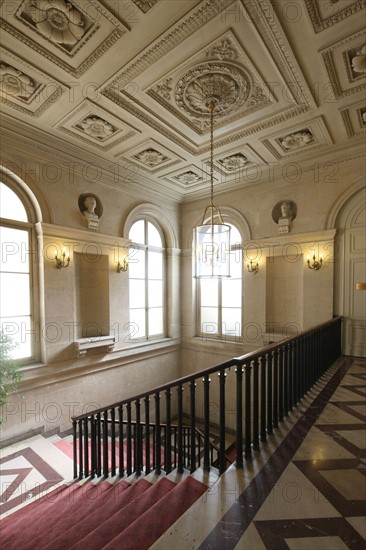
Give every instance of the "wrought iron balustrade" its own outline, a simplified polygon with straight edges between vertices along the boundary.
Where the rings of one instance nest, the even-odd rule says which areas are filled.
[[[236,467],[243,467],[243,457],[249,458],[254,450],[272,433],[315,383],[341,354],[341,317],[336,318],[307,330],[296,336],[170,382],[152,390],[100,409],[73,418],[73,436],[74,478],[116,475],[124,475],[148,473],[154,469],[158,474],[163,469],[168,473],[175,468],[182,473],[185,467],[192,472],[200,466],[208,470],[212,465],[218,466],[220,474],[224,472],[228,463],[226,452],[226,436],[228,428],[235,429]],[[214,425],[217,431],[217,442],[213,441],[211,432]]]

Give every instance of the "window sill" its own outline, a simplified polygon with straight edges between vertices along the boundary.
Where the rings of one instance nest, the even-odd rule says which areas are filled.
[[[115,337],[108,335],[110,336],[103,336],[92,338],[83,338],[79,339],[74,342],[74,346],[76,353],[76,357],[81,357],[86,355],[89,350],[97,348],[107,348],[108,352],[110,352],[114,349],[115,343]]]

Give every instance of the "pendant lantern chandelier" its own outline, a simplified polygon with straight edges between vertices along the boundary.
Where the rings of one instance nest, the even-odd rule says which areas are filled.
[[[213,168],[213,112],[218,101],[216,97],[212,97],[205,103],[210,112],[210,205],[205,208],[202,220],[201,225],[194,228],[195,264],[195,276],[198,278],[218,278],[230,276],[230,235],[231,227],[223,222],[222,214],[219,207],[214,204],[213,199],[213,187],[214,183]]]

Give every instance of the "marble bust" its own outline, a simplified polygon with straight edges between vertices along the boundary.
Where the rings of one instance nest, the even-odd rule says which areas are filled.
[[[285,234],[290,232],[293,220],[296,218],[297,210],[297,206],[293,201],[287,200],[281,200],[273,207],[272,212],[272,218],[274,222],[278,225],[278,230],[279,234]]]
[[[87,194],[80,197],[79,200],[79,206],[81,211],[83,215],[86,220],[88,229],[94,230],[98,230],[99,220],[100,216],[97,213],[99,207],[98,202],[96,197],[92,195]]]
[[[279,217],[279,221],[282,220],[287,220],[292,221],[293,218],[291,206],[289,202],[285,201],[281,204],[281,216]]]

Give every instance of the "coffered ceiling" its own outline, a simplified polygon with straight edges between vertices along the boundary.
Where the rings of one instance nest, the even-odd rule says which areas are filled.
[[[12,131],[31,137],[34,143],[58,150],[72,146],[76,158],[102,159],[122,169],[127,176],[182,200],[207,187],[209,175],[209,118],[206,97],[219,96],[219,103],[215,110],[215,145],[214,168],[215,185],[222,190],[245,184],[266,168],[283,163],[298,163],[363,145],[366,126],[366,61],[365,0],[283,0],[273,3],[267,0],[31,0],[1,0],[1,52],[0,79],[3,137]]]

